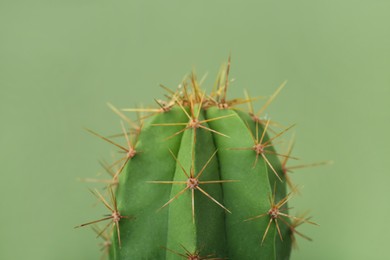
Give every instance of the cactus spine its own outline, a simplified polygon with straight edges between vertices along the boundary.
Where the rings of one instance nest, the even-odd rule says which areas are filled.
[[[111,199],[110,204],[97,189],[93,192],[105,205],[110,212],[107,217],[81,225],[94,224],[103,220],[110,221],[102,230],[94,226],[94,230],[102,237],[112,237],[109,242],[106,238],[105,250],[109,248],[110,259],[254,259],[288,259],[295,233],[304,237],[295,227],[303,223],[310,223],[309,218],[288,216],[287,203],[293,194],[287,192],[286,182],[294,189],[287,173],[286,161],[291,157],[291,148],[285,156],[277,153],[274,148],[274,144],[290,127],[279,132],[269,132],[272,122],[259,117],[276,95],[271,96],[262,109],[255,115],[251,98],[227,100],[229,65],[221,71],[214,91],[208,95],[200,87],[194,74],[181,84],[178,90],[174,91],[164,87],[168,93],[168,101],[156,101],[160,107],[156,109],[128,109],[128,111],[147,112],[147,116],[141,116],[136,123],[127,118],[122,112],[111,106],[118,115],[130,124],[126,127],[122,124],[123,136],[127,142],[126,146],[119,145],[113,138],[107,138],[90,131],[104,140],[116,146],[124,153],[123,157],[110,166],[104,168],[113,176],[108,189]],[[249,112],[245,112],[236,106],[249,103]]]

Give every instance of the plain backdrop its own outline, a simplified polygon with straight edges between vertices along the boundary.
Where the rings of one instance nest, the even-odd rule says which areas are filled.
[[[174,89],[186,73],[195,68],[200,76],[209,73],[203,87],[210,91],[219,68],[232,54],[231,77],[235,79],[231,87],[230,96],[243,96],[243,88],[253,95],[270,96],[285,79],[289,83],[266,112],[269,117],[286,125],[297,123],[295,154],[304,163],[333,159],[333,166],[301,170],[293,174],[293,181],[300,185],[302,194],[291,201],[290,205],[300,212],[308,210],[320,227],[303,225],[301,231],[313,239],[313,243],[299,238],[299,249],[293,252],[292,259],[383,259],[387,256],[390,210],[388,184],[390,180],[389,165],[390,32],[390,1],[370,0],[219,1],[215,0],[181,1],[148,1],[58,0],[14,1],[0,0],[0,259],[99,259],[99,241],[89,228],[74,230],[75,225],[98,218],[104,211],[87,190],[92,184],[79,182],[77,178],[96,177],[100,170],[97,159],[110,158],[111,146],[86,133],[82,127],[88,127],[107,135],[120,131],[119,119],[105,104],[110,102],[121,108],[153,103],[153,98],[161,98],[164,92],[157,86],[162,83]],[[260,100],[255,107],[260,108],[264,101]]]

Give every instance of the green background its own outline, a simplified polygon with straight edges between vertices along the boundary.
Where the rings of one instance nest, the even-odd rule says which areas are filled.
[[[306,162],[332,159],[336,162],[331,166],[303,170],[294,174],[294,181],[302,186],[302,196],[295,196],[290,205],[302,211],[309,209],[320,227],[302,226],[301,231],[313,238],[313,242],[299,240],[299,251],[294,251],[292,259],[385,259],[388,255],[390,207],[389,168],[390,28],[390,2],[386,0],[350,0],[212,1],[108,1],[96,0],[32,1],[0,0],[0,207],[0,259],[99,259],[98,242],[89,228],[74,230],[75,225],[98,218],[104,210],[101,206],[93,207],[95,200],[87,190],[91,185],[78,182],[77,178],[94,177],[100,169],[96,159],[109,158],[112,147],[85,132],[84,125],[106,135],[119,131],[119,118],[104,105],[108,101],[121,108],[153,103],[152,98],[160,98],[164,92],[157,87],[159,83],[175,88],[185,74],[194,67],[200,75],[209,72],[205,86],[209,91],[220,65],[232,54],[231,76],[236,79],[231,90],[231,96],[242,96],[244,87],[253,95],[269,95],[287,78],[288,85],[266,112],[273,119],[287,124],[296,123],[297,140],[294,154]]]

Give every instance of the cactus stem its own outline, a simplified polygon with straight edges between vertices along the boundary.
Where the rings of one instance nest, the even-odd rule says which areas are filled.
[[[261,101],[260,109],[253,106],[261,97],[250,96],[246,90],[241,98],[231,98],[229,92],[234,80],[230,79],[231,56],[221,68],[210,94],[201,88],[203,78],[199,82],[194,70],[185,76],[176,89],[160,85],[163,90],[162,99],[154,99],[155,105],[119,109],[108,103],[109,108],[120,117],[121,132],[103,136],[91,130],[87,131],[116,147],[115,157],[108,163],[100,163],[111,179],[98,176],[83,181],[105,183],[107,188],[91,191],[99,204],[104,204],[106,213],[100,219],[85,223],[76,227],[90,226],[98,236],[103,257],[109,254],[110,259],[178,259],[197,260],[246,259],[288,259],[298,236],[308,240],[312,240],[300,232],[299,226],[305,223],[317,225],[307,216],[290,213],[289,201],[298,191],[292,182],[290,173],[297,169],[325,165],[331,162],[290,165],[290,160],[298,158],[292,156],[294,137],[286,146],[287,150],[280,153],[276,149],[281,143],[284,148],[283,139],[294,125],[287,127],[269,119],[267,115],[269,108],[285,86],[285,81],[272,93]],[[137,118],[132,119],[127,112],[136,112]],[[243,150],[240,152],[232,152],[228,150]],[[233,185],[225,183],[239,182]],[[135,217],[137,221],[129,221]]]
[[[92,194],[96,196],[105,206],[105,207],[111,211],[111,215],[106,215],[108,216],[98,220],[97,220],[85,223],[75,227],[76,228],[82,227],[100,222],[111,219],[111,222],[106,225],[101,232],[101,235],[108,228],[111,223],[113,224],[112,229],[116,228],[118,237],[119,247],[121,247],[120,231],[119,222],[122,218],[129,219],[131,218],[128,216],[122,216],[118,210],[117,205],[116,199],[111,187],[109,185],[109,192],[111,200],[112,206],[107,202],[98,190],[90,190]]]
[[[237,182],[234,180],[225,180],[203,181],[199,181],[199,179],[206,168],[214,157],[216,155],[217,151],[214,152],[206,163],[195,177],[194,170],[194,156],[192,156],[192,163],[190,173],[187,172],[181,163],[176,157],[170,149],[171,154],[186,176],[188,180],[182,181],[148,181],[148,183],[161,184],[177,184],[186,185],[186,187],[179,192],[168,201],[160,208],[156,211],[158,211],[169,205],[172,202],[188,190],[191,190],[192,215],[193,223],[195,223],[195,201],[194,197],[195,197],[194,191],[197,190],[204,194],[207,197],[229,213],[232,211],[229,210],[209,194],[204,190],[200,186],[200,184],[214,184],[232,182]]]

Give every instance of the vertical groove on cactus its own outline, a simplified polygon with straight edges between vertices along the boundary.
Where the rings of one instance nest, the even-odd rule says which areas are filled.
[[[292,154],[293,140],[289,145],[285,154],[277,152],[275,148],[283,137],[294,125],[279,131],[273,130],[280,125],[273,121],[260,117],[286,83],[282,84],[256,114],[252,102],[258,99],[249,97],[227,100],[229,80],[230,58],[228,65],[221,70],[213,91],[209,94],[202,91],[194,73],[175,90],[162,86],[167,92],[167,101],[156,100],[157,108],[118,109],[109,104],[110,108],[128,125],[121,124],[122,134],[105,137],[91,130],[89,132],[120,149],[125,155],[111,165],[103,164],[104,168],[111,176],[113,180],[106,181],[112,204],[110,205],[99,191],[93,192],[111,211],[110,215],[97,221],[88,222],[78,227],[110,220],[102,227],[93,226],[94,231],[104,239],[103,249],[110,259],[259,259],[288,259],[297,235],[309,240],[307,236],[297,230],[302,223],[316,224],[304,214],[298,217],[291,216],[287,205],[297,189],[288,173],[295,169],[326,164],[327,162],[304,165],[287,166],[287,160],[296,159]],[[137,121],[130,120],[123,112],[138,112]],[[127,145],[122,145],[112,139],[122,137]],[[248,103],[248,112],[238,107]],[[88,181],[100,182],[94,179],[84,179]]]

